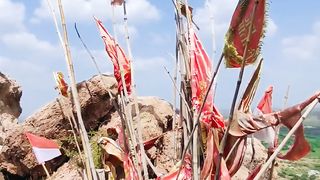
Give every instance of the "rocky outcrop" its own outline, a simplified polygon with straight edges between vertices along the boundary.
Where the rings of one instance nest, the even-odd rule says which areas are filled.
[[[43,136],[49,139],[55,139],[61,144],[62,148],[68,149],[72,148],[72,136],[71,127],[67,117],[68,117],[68,111],[71,112],[69,100],[63,97],[58,97],[56,100],[48,104],[36,113],[25,120],[26,121],[7,133],[7,137],[4,142],[5,146],[2,148],[0,156],[0,169],[4,169],[10,173],[22,176],[27,176],[36,171],[40,173],[40,175],[44,174],[36,161],[31,149],[30,145],[25,135],[26,132],[30,132],[40,136]],[[101,123],[113,108],[108,91],[112,93],[116,94],[117,88],[116,82],[114,78],[110,76],[96,76],[86,81],[77,84],[84,123],[88,132],[96,130]],[[50,170],[54,170],[63,164],[69,158],[63,156],[51,161],[47,165]],[[72,110],[75,115],[74,107]]]
[[[168,172],[174,165],[174,163],[171,156],[168,156],[174,154],[173,134],[172,127],[172,117],[174,112],[172,106],[167,102],[159,98],[155,97],[139,97],[138,102],[140,113],[140,117],[142,129],[143,141],[146,141],[157,137],[163,135],[157,142],[153,147],[146,152],[150,159],[156,167],[158,172],[164,174]],[[121,120],[117,111],[111,114],[111,118],[104,123],[99,129],[100,133],[105,135],[108,134],[108,129],[117,127],[121,127]],[[134,106],[132,106],[133,122],[136,128],[138,119],[135,113]],[[150,169],[150,175],[152,172]]]
[[[3,142],[6,136],[6,132],[13,128],[17,125],[18,120],[17,119],[21,113],[22,111],[21,107],[20,106],[20,100],[22,93],[21,88],[16,82],[16,81],[10,79],[6,76],[0,72],[0,151],[3,145]]]

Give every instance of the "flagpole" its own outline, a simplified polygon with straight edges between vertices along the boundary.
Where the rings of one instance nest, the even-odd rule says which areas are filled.
[[[140,112],[137,100],[136,90],[136,86],[134,78],[134,70],[132,64],[132,59],[133,59],[130,42],[129,37],[128,25],[128,21],[126,7],[126,0],[124,0],[123,3],[124,23],[125,33],[126,37],[126,41],[129,58],[129,61],[131,66],[131,70],[132,90],[132,94],[136,113],[137,121],[137,125],[138,137],[141,154],[141,159],[144,172],[144,178],[147,179],[149,178],[148,172],[146,159],[144,155],[145,153],[142,136],[142,127],[140,115]]]
[[[254,179],[254,180],[258,180],[266,170],[272,162],[276,157],[281,150],[289,139],[293,134],[298,129],[301,124],[306,118],[309,114],[315,107],[319,102],[320,98],[318,95],[318,98],[314,99],[313,101],[304,113],[293,127],[288,133],[281,143],[270,157],[266,163],[262,166],[259,172]]]
[[[54,23],[57,35],[58,35],[62,48],[63,48],[66,61],[68,61],[67,52],[66,48],[63,41],[62,36],[59,29],[57,20],[54,9],[51,4],[50,1],[51,0],[47,0],[47,3],[49,8],[51,12],[51,13]],[[92,176],[89,176],[90,172],[89,162],[87,157],[85,157],[85,166],[87,174],[90,178]],[[83,149],[85,153],[85,155],[87,150],[84,141],[84,137],[83,137],[81,129],[79,129],[80,131],[80,136],[82,143]],[[73,114],[71,114],[73,118],[74,120],[74,118]]]
[[[240,70],[238,79],[234,95],[230,111],[229,118],[229,125],[222,139],[220,146],[218,160],[218,164],[216,168],[215,175],[215,180],[218,180],[220,175],[220,170],[222,157],[224,152],[224,149],[226,145],[227,135],[228,137],[229,131],[231,126],[230,125],[233,120],[234,111],[236,103],[236,102],[240,88],[243,76],[246,63],[246,61],[248,53],[248,45],[251,39],[253,26],[253,22],[255,17],[257,6],[259,2],[259,0],[255,0],[255,3],[253,8],[253,12],[251,16],[250,25],[248,31],[247,37],[245,42],[245,46],[243,56],[241,67],[241,70]]]
[[[77,91],[76,83],[72,61],[70,50],[68,43],[68,39],[66,26],[64,14],[62,6],[61,0],[58,0],[58,3],[59,7],[62,26],[62,27],[64,34],[64,42],[63,46],[65,51],[67,65],[69,77],[71,82],[71,89],[74,102],[76,109],[78,120],[80,127],[81,132],[80,132],[83,137],[83,143],[85,147],[84,150],[87,165],[87,171],[89,180],[91,179],[96,180],[98,179],[95,170],[92,153],[91,150],[89,140],[82,117],[81,113],[81,109],[78,92]]]
[[[216,33],[215,32],[214,19],[213,12],[210,11],[213,11],[211,6],[209,2],[209,0],[206,0],[206,3],[208,7],[210,12],[211,12],[210,17],[211,36],[212,36],[212,65],[214,68],[214,61],[216,54],[216,42],[215,37]],[[213,84],[213,102],[214,100],[214,99],[217,87],[217,78],[215,78],[215,80]]]
[[[131,137],[130,139],[131,139],[130,151],[134,153],[132,154],[133,160],[133,162],[138,169],[138,175],[140,179],[142,178],[140,166],[138,162],[139,158],[138,157],[138,152],[136,152],[136,148],[135,148],[137,145],[135,131],[133,127],[133,119],[131,111],[132,108],[130,103],[129,102],[129,97],[126,83],[125,81],[123,71],[124,73],[123,66],[119,61],[117,61],[120,68],[120,73],[122,85],[123,85],[123,89],[124,93],[120,96],[122,99],[123,104],[125,108],[125,115],[127,119],[128,133],[129,133]],[[114,9],[114,5],[112,4],[112,0],[111,0],[112,10],[112,15],[113,31],[114,35],[115,43],[118,43],[116,29],[115,16]],[[131,74],[131,80],[133,79]],[[129,57],[129,61],[131,60]]]
[[[182,158],[183,159],[185,158],[187,150],[189,146],[192,139],[192,138],[197,126],[199,126],[200,122],[200,119],[204,106],[205,103],[204,103],[208,97],[209,93],[211,90],[214,80],[215,79],[217,74],[222,61],[224,56],[224,54],[222,53],[219,60],[216,68],[212,78],[209,85],[208,90],[207,88],[205,96],[204,98],[198,115],[197,118],[195,126],[192,130],[189,137],[185,147],[183,151]],[[184,162],[183,160],[179,168],[178,175],[178,177],[181,171],[182,167],[182,166]]]
[[[274,148],[276,148],[277,144],[276,144],[278,141],[278,136],[280,131],[281,125],[279,125],[275,127],[275,137],[276,139],[274,143]],[[286,93],[284,97],[284,101],[283,110],[287,105],[287,103],[289,95],[290,85],[288,85]],[[276,157],[272,162],[270,170],[269,180],[273,180],[272,179],[274,168],[274,164],[275,166]]]
[[[77,139],[76,131],[77,129],[77,133],[79,133],[79,129],[73,117],[73,123],[71,120],[70,115],[72,118],[73,116],[73,115],[71,116],[72,112],[72,108],[71,106],[69,110],[69,106],[67,108],[63,108],[63,107],[60,103],[59,99],[57,97],[56,101],[58,102],[61,109],[63,116],[64,114],[63,110],[64,111],[66,111],[66,117],[68,120],[70,124],[74,139],[81,161],[83,164],[84,166],[83,158],[81,154],[81,150]],[[62,100],[64,104],[68,104],[69,105],[69,102],[65,100],[66,98],[66,97],[62,95],[62,92],[59,86],[58,80],[56,76],[56,72],[53,72],[53,75],[58,87],[58,91],[61,96],[61,100]],[[68,110],[65,110],[66,109]]]
[[[42,165],[42,166],[48,178],[52,178],[51,177],[48,170],[47,169],[45,165],[45,162],[40,164]]]

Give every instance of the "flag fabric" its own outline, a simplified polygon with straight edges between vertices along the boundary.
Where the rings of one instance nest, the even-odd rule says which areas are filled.
[[[226,35],[225,42],[224,51],[225,63],[227,68],[237,68],[241,67],[242,62],[249,29],[251,22],[253,10],[256,2],[257,3],[255,15],[252,22],[253,26],[251,33],[251,37],[248,41],[248,44],[246,60],[246,65],[254,63],[260,53],[261,45],[261,39],[264,33],[265,19],[265,12],[266,0],[239,0],[238,4],[233,14],[229,29]]]
[[[105,49],[112,62],[114,66],[114,75],[118,83],[118,90],[120,93],[123,89],[123,86],[121,78],[121,71],[122,71],[124,78],[124,79],[128,93],[129,95],[131,92],[131,67],[129,59],[126,56],[123,50],[117,43],[112,36],[110,36],[106,29],[104,27],[102,23],[99,19],[95,18],[96,23],[100,32],[101,38],[102,38],[105,45]]]
[[[65,82],[63,73],[61,72],[55,72],[54,75],[55,80],[57,85],[57,87],[59,90],[61,94],[62,95],[66,97],[68,97],[68,92],[67,94],[68,88],[68,84]]]
[[[37,160],[40,164],[52,159],[61,155],[58,144],[55,142],[51,140],[44,138],[45,137],[40,137],[30,133],[26,133],[26,135],[32,147],[34,153]]]
[[[112,0],[111,3],[111,5],[117,5],[121,6],[124,2],[124,0]]]
[[[191,73],[191,81],[192,101],[193,109],[199,113],[202,103],[205,103],[201,120],[203,122],[211,127],[219,128],[220,127],[224,127],[224,122],[222,114],[218,110],[213,103],[213,93],[214,92],[210,91],[208,97],[205,102],[203,102],[207,89],[210,83],[210,79],[212,76],[212,65],[210,60],[201,43],[193,29],[192,28],[189,30],[190,34],[190,51]]]
[[[260,101],[257,107],[263,114],[271,113],[272,111],[272,100],[273,86],[269,86],[265,92],[263,97]]]
[[[132,162],[131,158],[130,158],[128,153],[124,153],[123,160],[124,158],[123,165],[125,173],[125,177],[126,177],[125,179],[135,180],[139,180],[138,174],[136,169]]]
[[[247,113],[251,110],[250,109],[251,104],[256,92],[260,80],[260,76],[262,64],[263,60],[261,59],[254,73],[253,74],[251,79],[243,95],[239,105],[238,110],[242,111],[243,112]]]
[[[216,167],[218,164],[218,158],[219,154],[218,143],[219,140],[217,132],[214,136],[212,130],[209,130],[208,134],[207,143],[206,147],[207,147],[206,153],[206,157],[204,161],[203,167],[201,171],[201,179],[214,179],[215,171]],[[220,175],[220,179],[226,180],[230,180],[231,178],[226,165],[226,163],[223,158],[221,161]]]

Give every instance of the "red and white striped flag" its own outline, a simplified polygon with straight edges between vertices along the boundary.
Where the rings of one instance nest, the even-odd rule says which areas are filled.
[[[61,155],[58,144],[55,142],[51,140],[44,138],[45,137],[40,137],[30,133],[26,133],[26,135],[32,147],[34,153],[37,160],[40,164],[52,159]]]

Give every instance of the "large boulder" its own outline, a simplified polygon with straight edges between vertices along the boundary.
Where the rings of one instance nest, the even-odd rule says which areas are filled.
[[[21,88],[17,83],[16,81],[10,79],[5,75],[0,72],[0,151],[3,145],[3,142],[6,136],[6,132],[13,128],[17,125],[18,120],[17,119],[21,113],[22,110],[20,106],[20,100],[22,93]]]
[[[57,99],[45,106],[36,113],[26,119],[25,122],[21,124],[14,129],[9,131],[5,140],[4,145],[0,153],[0,168],[12,174],[15,174],[21,176],[28,176],[36,170],[40,173],[39,176],[44,175],[41,166],[38,165],[33,154],[29,143],[24,133],[28,132],[51,139],[55,139],[61,144],[62,148],[67,151],[75,147],[73,143],[71,128],[68,118],[71,113],[66,113],[72,111],[75,117],[75,108],[71,109],[70,100],[63,97],[58,97]],[[112,76],[95,76],[87,81],[83,81],[77,85],[84,123],[88,132],[97,130],[98,127],[101,122],[109,113],[113,108],[108,91],[114,94],[117,94],[117,85],[115,80]],[[47,164],[49,170],[54,170],[69,159],[63,156],[54,160]]]
[[[174,113],[172,106],[168,102],[157,97],[138,97],[138,103],[140,114],[141,127],[142,131],[143,141],[146,141],[157,137],[163,135],[151,149],[147,150],[147,154],[151,161],[157,169],[158,173],[165,174],[170,171],[174,164],[172,157],[174,153],[173,135],[172,126],[173,113]],[[99,129],[99,133],[103,135],[108,135],[108,129],[116,128],[117,127],[121,128],[121,120],[118,112],[116,110],[105,122]],[[132,104],[133,125],[136,128],[138,124],[138,119],[134,108],[134,104]],[[155,177],[151,170],[149,169],[151,177]]]

